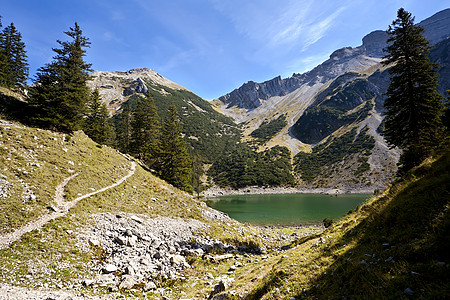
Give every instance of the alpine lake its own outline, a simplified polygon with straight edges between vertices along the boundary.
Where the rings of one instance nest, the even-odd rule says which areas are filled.
[[[313,224],[317,224],[322,222],[325,217],[335,221],[347,214],[350,210],[354,209],[363,203],[373,195],[367,194],[345,194],[337,195],[315,194],[247,194],[245,195],[236,195],[222,196],[211,198],[206,201],[207,205],[217,210],[224,212],[237,221],[262,226],[291,226]]]

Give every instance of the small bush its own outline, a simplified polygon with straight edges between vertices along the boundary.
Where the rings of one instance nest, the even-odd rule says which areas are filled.
[[[324,218],[322,222],[323,222],[324,227],[326,228],[330,227],[333,223],[333,220],[329,218]]]

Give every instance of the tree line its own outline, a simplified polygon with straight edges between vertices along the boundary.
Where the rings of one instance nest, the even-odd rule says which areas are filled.
[[[129,120],[124,120],[123,126],[128,126],[130,136],[124,138],[122,133],[119,129],[117,136],[106,106],[101,100],[98,90],[91,91],[87,85],[92,70],[90,64],[85,62],[86,50],[91,44],[88,38],[84,36],[80,26],[76,23],[65,32],[68,37],[67,41],[57,41],[59,47],[51,49],[56,53],[51,62],[38,69],[33,85],[29,87],[28,108],[23,120],[30,124],[43,128],[68,133],[78,130],[82,130],[97,143],[115,146],[125,144],[125,152],[130,153],[154,170],[163,179],[186,192],[192,192],[191,179],[191,161],[186,145],[181,135],[181,127],[175,106],[169,106],[169,116],[162,125],[151,97],[142,98],[138,101],[136,110],[128,113]],[[11,22],[10,26],[5,27],[0,36],[0,85],[9,88],[16,88],[25,87],[28,76],[28,66],[25,45],[22,40],[21,35]]]
[[[191,182],[192,164],[185,142],[182,137],[180,121],[175,106],[169,107],[166,120],[159,119],[152,97],[140,97],[134,110],[124,105],[121,116],[115,125],[115,130],[105,105],[101,100],[98,91],[91,91],[86,84],[90,77],[91,64],[85,63],[86,49],[90,47],[90,42],[76,22],[65,34],[69,37],[67,41],[57,41],[59,48],[51,49],[56,53],[52,61],[39,69],[31,87],[27,87],[28,69],[27,56],[22,36],[13,23],[3,28],[0,17],[0,85],[12,89],[28,88],[29,94],[27,100],[29,109],[23,119],[33,125],[68,133],[81,129],[94,140],[99,143],[113,145],[141,160],[164,179],[178,187],[187,191],[192,191]],[[449,143],[450,113],[450,101],[437,92],[437,65],[430,62],[428,55],[431,48],[430,44],[422,35],[424,29],[414,24],[414,18],[405,9],[398,9],[397,17],[387,31],[389,37],[383,64],[389,66],[391,81],[386,94],[384,136],[391,147],[398,147],[403,150],[400,161],[400,172],[407,171],[428,157],[448,148]],[[236,187],[241,186],[243,182],[262,184],[266,181],[277,183],[274,179],[280,174],[264,180],[253,180],[254,174],[264,174],[257,165],[264,163],[266,156],[268,163],[275,157],[279,157],[284,170],[288,170],[285,165],[287,156],[282,149],[276,149],[278,153],[267,153],[258,158],[240,154],[249,152],[237,147],[236,153],[227,153],[209,172],[221,181]],[[242,169],[226,160],[234,156],[245,165],[249,164],[256,167]],[[291,177],[283,178],[284,183],[291,182]],[[238,175],[228,178],[234,172]]]

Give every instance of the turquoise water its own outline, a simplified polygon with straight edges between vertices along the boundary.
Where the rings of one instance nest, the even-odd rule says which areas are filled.
[[[347,214],[349,210],[357,207],[371,196],[367,194],[348,194],[335,196],[318,194],[264,194],[260,195],[239,195],[223,196],[207,200],[207,204],[213,208],[226,213],[232,218],[242,222],[246,222],[257,225],[294,225],[316,223],[320,223],[325,218],[336,220]]]

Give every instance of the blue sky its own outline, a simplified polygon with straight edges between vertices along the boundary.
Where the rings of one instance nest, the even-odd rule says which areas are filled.
[[[56,40],[68,40],[63,32],[77,22],[92,44],[85,61],[92,63],[94,70],[113,71],[123,71],[144,66],[153,69],[163,76],[184,86],[204,99],[211,100],[229,92],[250,80],[261,82],[279,75],[286,77],[309,70],[325,60],[336,49],[348,46],[359,46],[364,35],[376,29],[386,30],[389,24],[395,19],[397,9],[403,7],[414,15],[418,22],[450,6],[450,0],[231,0],[0,0],[0,14],[3,18],[3,26],[13,22],[22,34],[25,43],[32,77],[38,68],[51,61],[54,54],[51,49],[58,46]]]

